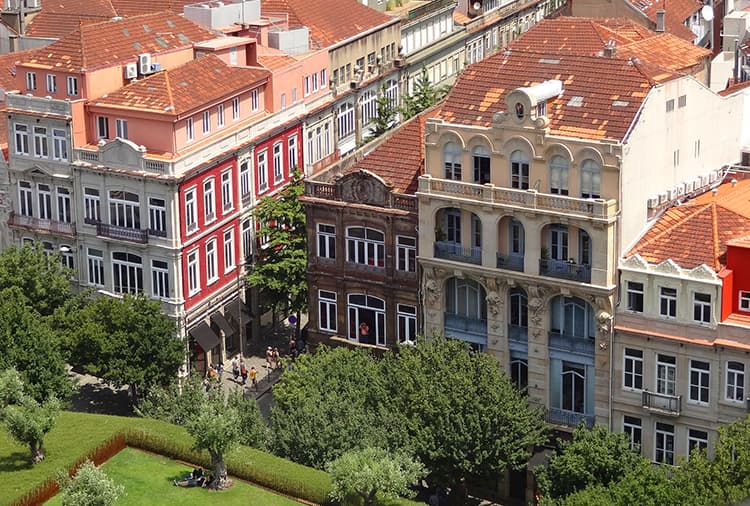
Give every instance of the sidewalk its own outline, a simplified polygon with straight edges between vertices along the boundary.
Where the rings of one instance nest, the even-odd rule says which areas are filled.
[[[267,393],[278,380],[281,374],[281,369],[267,369],[265,355],[268,346],[278,348],[282,361],[289,356],[289,340],[296,335],[296,325],[290,325],[287,321],[277,324],[276,328],[268,328],[261,331],[262,337],[250,340],[247,344],[244,358],[248,370],[253,366],[258,371],[257,380],[257,390],[252,389],[249,378],[246,385],[242,386],[242,377],[235,381],[232,372],[232,361],[235,357],[239,363],[241,358],[239,353],[232,357],[228,357],[224,364],[224,370],[222,384],[227,391],[238,387],[242,388],[245,396],[254,395],[256,399]],[[302,314],[300,329],[307,323],[307,316]]]

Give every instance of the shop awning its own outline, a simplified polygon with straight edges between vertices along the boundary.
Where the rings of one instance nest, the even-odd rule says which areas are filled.
[[[220,312],[217,311],[211,315],[210,319],[224,332],[225,336],[229,336],[233,335],[235,331],[229,323]]]
[[[194,338],[204,351],[208,351],[212,349],[220,343],[220,339],[214,332],[206,322],[202,322],[195,327],[189,330],[189,334]]]
[[[249,322],[252,318],[249,308],[238,299],[236,299],[224,307],[224,317],[228,316],[235,320],[235,321],[239,321],[239,313],[242,312],[242,319],[243,323]]]

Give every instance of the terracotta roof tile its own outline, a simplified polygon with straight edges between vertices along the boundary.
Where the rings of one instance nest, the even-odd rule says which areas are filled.
[[[695,66],[703,64],[710,51],[695,45],[669,33],[660,33],[653,31],[626,18],[593,18],[560,16],[562,17],[544,19],[510,45],[513,50],[549,50],[557,52],[595,56],[602,55],[608,42],[615,42],[615,57],[625,59],[636,58],[640,61],[675,71],[688,71]]]
[[[153,12],[158,12],[168,10],[182,15],[185,6],[190,4],[199,3],[194,0],[110,0],[116,11],[118,16],[133,16]]]
[[[656,24],[657,11],[661,9],[665,10],[665,30],[670,33],[691,42],[697,37],[684,23],[690,16],[702,8],[705,4],[700,0],[664,0],[628,0],[633,7],[641,12],[650,20]]]
[[[286,67],[297,62],[298,60],[277,49],[258,45],[257,48],[257,59],[259,64],[265,68],[270,70],[274,70]]]
[[[102,22],[109,20],[112,16],[100,16],[84,14],[71,14],[48,12],[43,10],[34,17],[32,22],[26,32],[27,36],[34,37],[59,39],[72,32],[83,24]]]
[[[356,164],[344,172],[347,173],[364,169],[374,173],[393,185],[393,192],[414,195],[417,191],[418,177],[424,173],[424,127],[426,119],[436,116],[440,109],[431,109],[417,116],[401,126],[390,137],[385,140]]]
[[[237,93],[243,89],[248,89],[268,78],[270,72],[263,70],[230,66],[214,55],[206,55],[174,69],[156,73],[146,78],[127,85],[92,102],[95,105],[134,109],[170,115],[188,113],[204,105]]]
[[[611,139],[622,140],[635,119],[641,104],[653,85],[655,79],[664,80],[675,77],[672,73],[640,64],[619,59],[549,52],[505,50],[465,69],[451,90],[439,116],[447,122],[489,127],[494,114],[506,109],[504,99],[507,93],[519,87],[527,87],[551,79],[560,79],[563,84],[563,94],[548,101],[547,108],[551,134],[592,139]]]
[[[680,205],[670,208],[660,217],[626,256],[638,254],[650,263],[661,263],[669,258],[683,268],[692,268],[705,264],[718,272],[725,263],[726,246],[730,241],[750,235],[750,180],[738,181],[735,188],[729,183],[721,184],[715,197],[712,192],[707,192]]]
[[[305,26],[309,28],[311,38],[323,47],[331,46],[348,38],[358,35],[367,30],[387,23],[397,21],[399,17],[392,17],[365,6],[356,0],[263,0],[261,8],[263,16],[268,16],[284,13],[288,14],[290,27]]]
[[[141,53],[157,53],[174,49],[190,47],[192,43],[212,39],[217,35],[174,13],[167,11],[126,18],[121,20],[81,25],[73,32],[50,45],[38,49],[33,53],[33,57],[24,59],[25,63],[74,72],[79,72],[107,65],[133,61]]]

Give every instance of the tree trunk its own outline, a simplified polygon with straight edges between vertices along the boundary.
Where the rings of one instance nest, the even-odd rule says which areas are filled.
[[[213,472],[212,479],[209,488],[216,490],[221,490],[226,488],[231,485],[231,481],[228,478],[226,464],[223,458],[223,454],[212,450],[208,450],[211,456]]]
[[[130,384],[129,386],[130,402],[132,406],[138,406],[139,402],[139,392],[136,384]]]
[[[375,504],[375,500],[377,491],[378,490],[374,489],[369,492],[370,493],[360,494],[363,498],[363,506],[374,506]]]
[[[44,460],[45,456],[43,447],[43,443],[40,441],[33,441],[29,443],[31,457],[30,461],[32,465],[36,464]]]
[[[296,327],[296,337],[297,341],[299,341],[301,336],[301,311],[297,310]]]

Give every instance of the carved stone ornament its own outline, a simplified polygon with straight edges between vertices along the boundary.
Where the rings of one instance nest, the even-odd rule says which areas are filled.
[[[599,311],[596,316],[597,328],[598,332],[603,335],[609,335],[611,329],[612,319],[612,315],[605,311]]]
[[[390,191],[381,179],[366,171],[357,171],[345,175],[339,181],[341,188],[341,194],[344,200],[348,202],[380,206],[384,206],[387,204]]]
[[[441,279],[442,271],[433,267],[425,270],[424,273],[424,288],[425,304],[429,307],[434,307],[439,304],[441,295],[440,283],[439,279]]]

